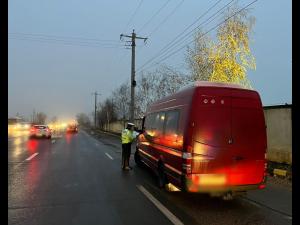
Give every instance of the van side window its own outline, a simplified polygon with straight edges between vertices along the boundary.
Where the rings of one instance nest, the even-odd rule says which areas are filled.
[[[160,137],[162,135],[163,131],[164,122],[165,118],[165,113],[163,112],[153,113],[154,118],[153,122],[151,126],[152,128],[154,138],[155,137]]]
[[[150,114],[146,116],[145,119],[144,125],[144,129],[147,135],[151,135],[152,130],[152,126],[151,126],[153,123],[154,115],[152,114]]]
[[[178,129],[179,112],[180,111],[169,111],[167,112],[166,113],[166,118],[165,131],[165,135],[168,136],[173,135],[177,135]]]

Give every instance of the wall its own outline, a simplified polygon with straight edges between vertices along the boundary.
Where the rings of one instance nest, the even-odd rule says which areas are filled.
[[[291,105],[285,105],[281,106],[264,107],[264,111],[265,119],[267,127],[267,135],[268,145],[267,158],[268,160],[276,162],[292,164],[292,124]]]
[[[122,121],[117,121],[109,124],[109,125],[107,124],[104,126],[104,130],[107,131],[108,131],[116,133],[121,133],[121,131],[125,128],[128,121],[126,120],[127,121],[120,120]],[[134,122],[135,126],[139,129],[141,129],[142,125],[142,119],[135,119]]]

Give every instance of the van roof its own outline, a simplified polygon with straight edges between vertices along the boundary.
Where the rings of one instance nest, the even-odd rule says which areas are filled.
[[[153,105],[155,108],[159,105],[167,103],[171,101],[173,101],[179,96],[180,96],[184,95],[185,97],[192,96],[195,90],[196,89],[200,87],[218,87],[223,88],[238,89],[243,90],[254,91],[255,93],[255,90],[248,89],[242,86],[237,84],[233,84],[221,82],[198,81],[197,81],[193,82],[191,82],[191,83],[181,88],[176,92],[175,93],[162,98],[152,103],[147,109],[147,111],[152,111],[151,108],[153,109]]]
[[[229,83],[219,82],[202,81],[195,81],[186,86],[179,90],[187,89],[185,88],[198,87],[220,87],[231,88],[244,89],[248,89],[242,86],[243,85]]]

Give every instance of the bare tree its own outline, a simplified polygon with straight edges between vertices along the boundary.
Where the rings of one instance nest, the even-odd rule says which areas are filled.
[[[55,117],[52,117],[51,121],[52,123],[56,123],[58,119],[57,120],[57,116],[53,116]]]
[[[34,122],[38,124],[45,124],[46,120],[47,117],[45,113],[41,112],[38,112],[36,115],[36,120]]]
[[[114,108],[114,112],[116,113],[118,119],[122,119],[125,120],[129,118],[129,113],[130,95],[130,90],[129,83],[124,83],[112,93],[112,99]]]
[[[107,98],[104,102],[99,104],[99,109],[100,109],[97,113],[97,117],[98,125],[99,127],[104,128],[105,123],[108,127],[110,123],[116,121],[117,119],[117,114],[115,111],[116,107],[114,107],[114,103],[112,98]]]
[[[137,95],[137,115],[143,115],[149,105],[153,102],[166,96],[174,93],[184,86],[189,82],[190,78],[175,69],[165,65],[163,65],[154,71],[145,73],[142,74],[138,81],[137,88],[138,86]]]
[[[78,124],[84,126],[89,127],[91,124],[91,122],[88,116],[84,113],[80,113],[76,115],[76,117]]]

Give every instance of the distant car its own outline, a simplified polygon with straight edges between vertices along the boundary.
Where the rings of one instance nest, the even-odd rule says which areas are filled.
[[[29,130],[31,126],[31,124],[27,122],[24,122],[20,123],[20,129],[23,130]]]
[[[52,135],[52,132],[50,128],[46,125],[33,125],[30,130],[30,136],[28,137],[33,138],[34,138],[38,137],[51,139]]]
[[[70,133],[78,133],[78,128],[76,124],[71,124],[67,126],[67,132]]]

